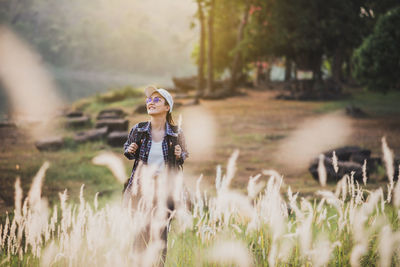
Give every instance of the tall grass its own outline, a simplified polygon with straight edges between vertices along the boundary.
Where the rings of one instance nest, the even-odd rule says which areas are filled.
[[[169,228],[167,266],[202,266],[206,265],[251,266],[349,266],[366,266],[373,265],[388,266],[400,264],[399,253],[400,233],[399,229],[400,201],[400,184],[390,177],[387,188],[370,191],[354,180],[353,173],[347,174],[340,180],[334,192],[325,190],[318,191],[310,198],[301,197],[285,184],[282,175],[273,170],[265,170],[249,179],[246,193],[231,188],[231,181],[235,178],[236,162],[239,152],[235,151],[229,160],[225,174],[218,165],[215,182],[216,193],[212,195],[202,189],[202,175],[198,179],[195,192],[188,195],[185,189],[183,173],[172,177],[163,173],[155,179],[154,170],[143,165],[138,169],[134,189],[129,197],[136,200],[108,204],[99,210],[96,193],[93,201],[86,201],[82,185],[79,204],[68,204],[68,191],[59,193],[60,204],[50,209],[45,198],[41,197],[41,187],[49,163],[45,162],[34,179],[28,196],[23,201],[19,178],[15,184],[15,209],[13,215],[7,214],[4,222],[0,226],[0,261],[1,265],[52,266],[153,266],[162,263],[161,253],[165,247],[159,235],[165,227]],[[107,164],[117,176],[122,176],[117,163],[104,162],[102,157],[93,161],[97,164]],[[393,170],[389,166],[391,154],[384,138],[382,141],[389,178]],[[166,202],[170,196],[176,205],[172,215],[173,220],[170,226]],[[365,170],[363,182],[367,182]]]

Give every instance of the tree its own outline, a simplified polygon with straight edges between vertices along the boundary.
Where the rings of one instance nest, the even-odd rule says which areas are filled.
[[[313,70],[314,75],[317,79],[321,77],[320,69],[323,52],[321,27],[320,22],[323,18],[323,4],[318,1],[299,0],[299,1],[282,0],[278,1],[268,0],[255,0],[251,10],[251,15],[246,38],[249,45],[248,55],[248,59],[253,61],[257,58],[283,57],[286,59],[287,73],[286,78],[290,77],[291,62],[295,62],[298,68]]]
[[[279,0],[220,0],[215,2],[214,28],[215,36],[210,38],[210,31],[208,38],[211,42],[207,47],[207,52],[214,52],[214,60],[211,67],[218,74],[227,69],[231,73],[229,87],[232,91],[236,85],[238,76],[249,63],[268,61],[275,58],[284,58],[286,62],[286,80],[290,79],[291,68],[312,71],[314,80],[322,80],[322,60],[329,59],[333,78],[339,83],[345,80],[344,70],[346,66],[347,73],[351,72],[350,63],[350,58],[354,50],[371,31],[372,27],[377,19],[384,10],[397,4],[395,0],[356,0],[352,1],[342,0],[333,0],[328,2],[320,0]],[[382,6],[378,3],[382,2]]]
[[[229,84],[229,90],[233,93],[235,89],[237,84],[237,80],[238,72],[240,71],[240,67],[242,58],[242,52],[239,48],[242,41],[244,37],[244,32],[246,24],[247,25],[249,13],[250,4],[250,0],[246,0],[245,3],[245,7],[242,20],[238,30],[238,34],[237,38],[236,45],[237,46],[233,52],[234,52],[234,58],[232,64],[231,72],[231,76]]]
[[[351,55],[353,50],[361,43],[363,37],[367,34],[371,18],[369,13],[363,13],[360,11],[366,0],[343,1],[345,0],[332,0],[327,5],[325,27],[324,53],[330,60],[332,78],[337,83],[342,83],[344,79],[343,72],[343,64]]]
[[[197,103],[199,97],[201,97],[204,93],[204,68],[205,46],[205,23],[203,5],[203,1],[201,0],[196,0],[198,8],[198,16],[200,27],[200,39],[199,58],[198,62],[197,81],[197,86],[196,101]]]
[[[208,73],[207,78],[208,76],[207,83],[207,94],[211,94],[213,90],[214,76],[213,52],[214,40],[213,42],[214,24],[214,14],[215,0],[210,0],[209,4],[208,17],[208,40],[207,45],[208,43],[207,52],[207,71]]]
[[[235,54],[234,50],[237,49],[243,53],[243,50],[241,44],[237,45],[238,35],[238,30],[241,24],[244,7],[244,0],[217,0],[219,1],[209,0],[203,3],[207,4],[207,9],[203,6],[204,17],[208,17],[208,30],[206,35],[205,33],[205,53],[207,56],[207,60],[204,65],[204,68],[207,72],[207,88],[210,81],[220,77],[227,72],[232,73],[233,62]],[[200,41],[193,50],[193,56],[198,67],[200,66],[201,44],[201,39]],[[206,10],[208,14],[204,14]]]
[[[366,38],[361,45],[355,52],[353,58],[355,67],[354,72],[356,78],[361,84],[366,85],[368,89],[379,90],[385,92],[392,89],[400,90],[400,78],[398,74],[400,70],[400,53],[398,45],[400,44],[400,6],[389,11],[384,15],[379,18],[371,35]]]
[[[249,60],[255,60],[259,58],[282,57],[286,58],[286,79],[290,78],[290,62],[294,62],[298,69],[312,70],[314,79],[322,79],[321,69],[322,57],[326,56],[331,61],[332,75],[336,81],[341,82],[344,62],[348,61],[355,48],[360,45],[361,41],[369,32],[377,16],[386,8],[395,5],[394,0],[383,0],[384,8],[380,6],[376,0],[356,0],[352,1],[342,0],[323,1],[317,0],[300,0],[296,1],[284,0],[277,1],[269,0],[254,0],[251,10],[251,15],[247,33],[247,37]]]
[[[214,2],[213,26],[214,31],[213,38],[213,65],[215,78],[219,78],[227,69],[231,72],[233,57],[232,51],[236,48],[237,34],[241,20],[241,16],[243,12],[243,0],[219,0]]]

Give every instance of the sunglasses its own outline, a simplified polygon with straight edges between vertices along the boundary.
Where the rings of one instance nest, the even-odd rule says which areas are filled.
[[[153,98],[153,99],[150,97],[147,98],[146,101],[147,104],[153,101],[153,103],[159,103],[157,102],[161,101],[161,97],[156,96],[156,97]]]

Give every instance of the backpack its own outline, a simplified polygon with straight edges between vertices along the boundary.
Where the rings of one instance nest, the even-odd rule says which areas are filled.
[[[183,168],[183,166],[177,164],[176,158],[174,154],[174,149],[175,147],[178,143],[178,138],[174,136],[167,135],[167,136],[168,154],[167,158],[168,166],[174,170],[184,169]],[[143,144],[144,140],[146,140],[145,144],[143,145],[147,146],[148,140],[149,142],[148,138],[145,138],[145,132],[138,132],[137,137],[137,139],[133,141],[138,145],[138,147],[135,153],[135,157],[134,168],[137,166],[141,147]],[[176,126],[170,125],[174,133],[178,132],[178,126]],[[148,122],[140,122],[137,127],[144,127],[147,123]]]
[[[167,168],[174,171],[183,170],[183,166],[178,164],[177,164],[175,155],[174,154],[174,148],[178,143],[178,138],[174,136],[167,135],[167,143],[168,147],[167,164],[168,164]],[[144,144],[146,147],[149,140],[148,138],[145,138],[145,132],[139,132],[138,131],[136,139],[132,142],[135,142],[138,146],[138,147],[135,153],[135,160],[132,168],[132,172],[136,169],[139,162],[139,157],[141,146]],[[148,122],[140,122],[138,125],[139,129],[140,128],[144,127],[147,123]],[[170,125],[172,129],[175,134],[178,130],[178,126],[176,126]],[[124,186],[123,193],[127,187],[129,183],[130,178],[128,178],[124,185]],[[146,140],[145,144],[144,140]]]

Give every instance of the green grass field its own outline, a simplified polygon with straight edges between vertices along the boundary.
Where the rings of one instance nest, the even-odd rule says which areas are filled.
[[[352,144],[368,148],[375,154],[381,154],[380,138],[386,134],[390,146],[397,154],[400,149],[399,131],[400,123],[399,93],[380,94],[372,92],[356,91],[350,99],[332,102],[303,102],[274,100],[274,92],[259,92],[246,90],[247,96],[215,101],[201,101],[202,105],[210,111],[220,126],[216,139],[215,154],[206,159],[195,161],[188,160],[185,164],[186,172],[196,177],[204,173],[204,183],[212,199],[215,189],[215,169],[218,163],[224,165],[234,149],[240,149],[239,161],[235,178],[231,186],[245,195],[249,176],[259,173],[264,169],[274,168],[284,175],[285,184],[279,189],[286,205],[288,185],[295,192],[301,192],[296,202],[300,210],[296,213],[292,208],[283,220],[285,228],[280,236],[274,236],[277,230],[264,210],[269,210],[268,205],[256,211],[261,224],[249,231],[250,220],[245,220],[240,211],[232,210],[228,218],[213,218],[213,204],[205,204],[203,217],[192,213],[193,224],[182,232],[178,220],[174,220],[169,236],[167,266],[219,266],[218,260],[205,258],[218,240],[224,242],[237,241],[239,250],[244,247],[250,258],[252,266],[269,266],[268,261],[280,266],[318,266],[318,259],[313,258],[313,254],[331,252],[328,261],[330,266],[350,265],[353,249],[357,246],[363,253],[356,261],[362,266],[381,264],[385,267],[385,262],[381,262],[382,234],[396,248],[390,257],[392,266],[398,265],[398,209],[388,200],[384,168],[379,169],[362,191],[363,201],[356,204],[356,199],[347,199],[340,208],[325,204],[318,206],[322,198],[314,193],[322,189],[335,190],[335,184],[324,189],[305,172],[286,175],[275,162],[274,151],[291,133],[302,119],[344,109],[349,103],[361,108],[370,115],[365,119],[354,119],[355,132],[351,139]],[[6,223],[6,210],[10,215],[10,224],[13,218],[14,186],[16,177],[21,177],[21,185],[25,197],[30,188],[33,177],[45,161],[50,162],[42,188],[42,196],[49,200],[49,215],[53,213],[53,205],[59,205],[59,193],[67,189],[70,203],[79,209],[81,184],[85,184],[83,197],[93,206],[94,193],[99,192],[98,207],[104,213],[108,204],[120,200],[122,186],[106,167],[96,166],[90,161],[102,151],[111,151],[123,158],[122,149],[110,147],[102,141],[78,145],[72,140],[73,130],[60,128],[59,132],[66,136],[67,144],[62,150],[55,152],[38,152],[30,139],[19,139],[14,143],[5,143],[0,164],[1,225]],[[144,100],[134,89],[122,89],[117,94],[112,92],[103,97],[99,95],[78,102],[72,105],[94,118],[101,109],[112,107],[122,108],[127,112],[130,125],[147,119],[146,115],[133,113],[134,109]],[[20,256],[7,253],[7,233],[3,233],[0,264],[15,266],[39,266],[39,260],[28,250]],[[369,195],[381,186],[384,193],[362,223],[368,240],[361,239],[353,227],[355,217],[370,200]],[[305,219],[311,216],[309,230],[311,234],[311,244],[306,250],[302,244],[302,225],[310,222]],[[132,161],[124,160],[126,174],[130,173]],[[69,261],[64,259],[51,266],[65,266]],[[186,106],[176,109],[177,114],[185,112]],[[200,233],[209,233],[210,239],[202,237]],[[58,246],[60,236],[53,234]],[[344,224],[344,228],[339,230],[338,225]],[[247,132],[248,127],[252,127],[252,132]],[[88,212],[85,216],[94,216]],[[84,256],[78,256],[85,262]],[[344,221],[339,221],[340,215]],[[387,233],[389,225],[391,232]]]

